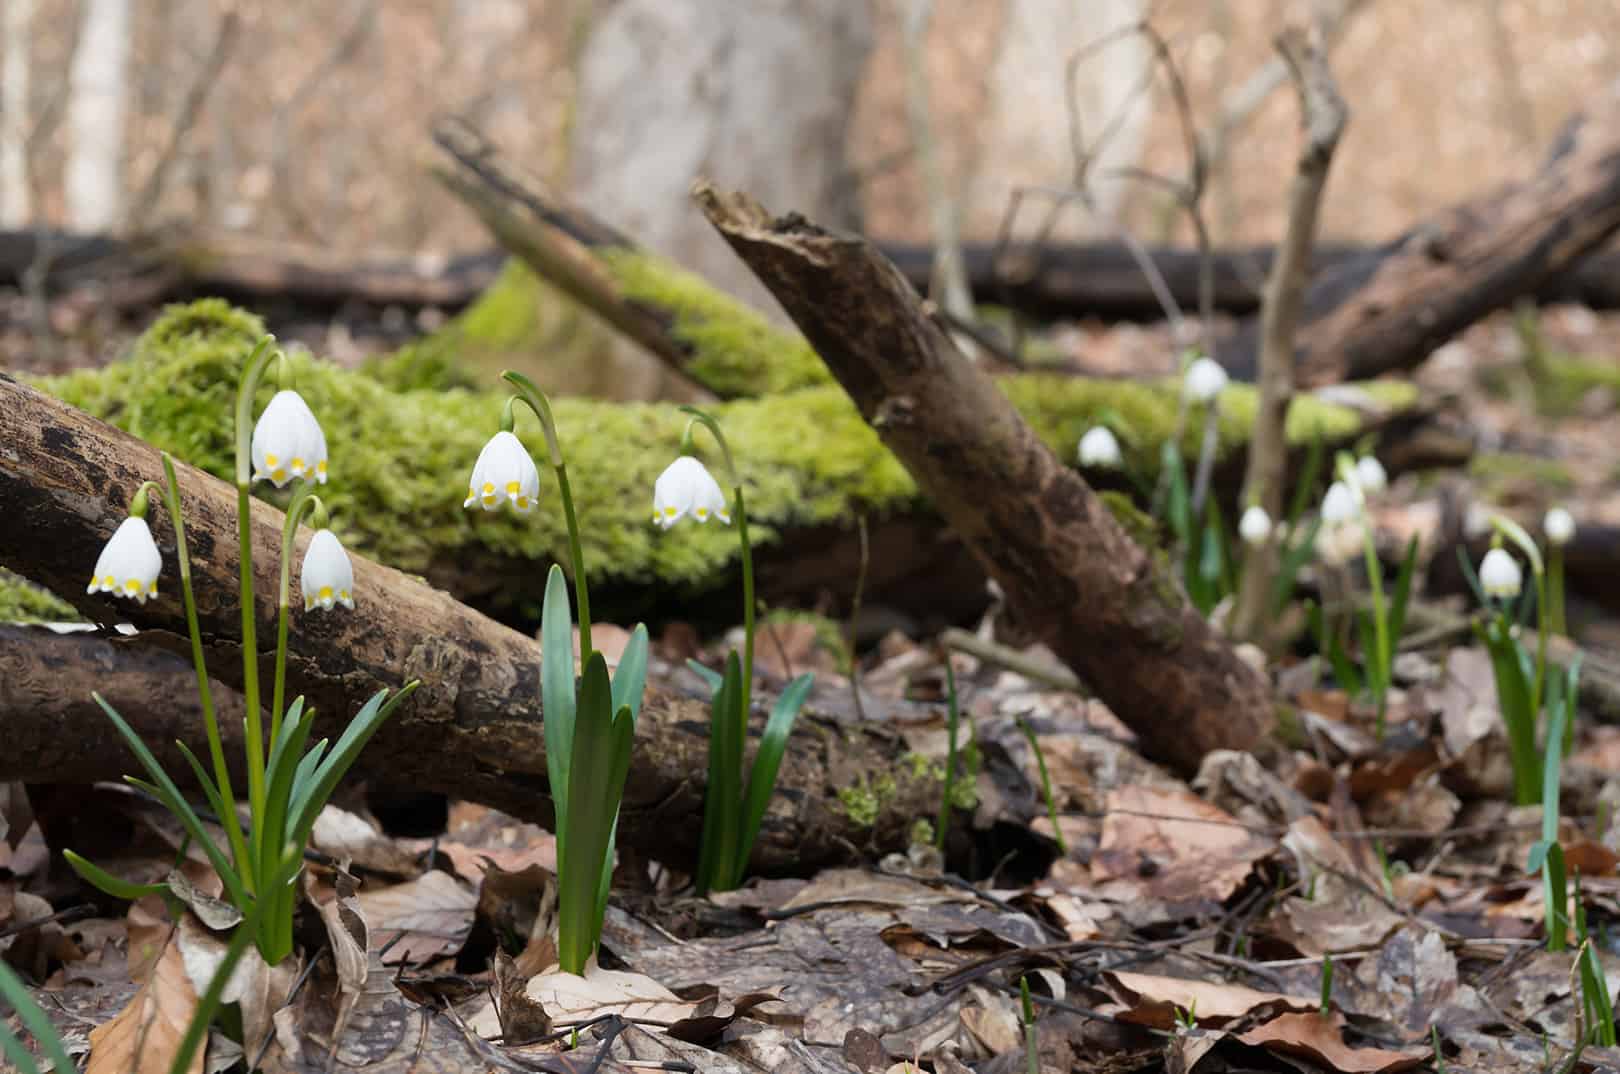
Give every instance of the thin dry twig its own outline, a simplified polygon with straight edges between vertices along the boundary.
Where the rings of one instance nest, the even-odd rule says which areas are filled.
[[[1338,89],[1318,37],[1295,26],[1279,36],[1276,45],[1296,84],[1305,139],[1290,192],[1287,227],[1264,290],[1261,315],[1262,333],[1258,383],[1260,398],[1247,461],[1243,503],[1260,506],[1273,521],[1281,518],[1287,463],[1285,421],[1294,383],[1294,349],[1322,201],[1334,152],[1348,119],[1348,109]],[[1231,625],[1235,636],[1256,639],[1268,622],[1277,557],[1276,543],[1268,538],[1246,546],[1242,578]]]

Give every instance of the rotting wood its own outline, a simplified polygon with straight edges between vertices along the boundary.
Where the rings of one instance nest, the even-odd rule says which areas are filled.
[[[1139,737],[1144,753],[1190,775],[1212,749],[1256,749],[1274,725],[1270,688],[1190,606],[1164,561],[1132,541],[1095,492],[1046,447],[989,378],[960,355],[940,328],[923,314],[916,292],[899,272],[859,236],[829,233],[796,215],[774,220],[744,195],[726,195],[701,182],[694,194],[708,218],[781,303],[876,430],[1006,594],[1010,611],[1073,668]]]
[[[142,605],[84,594],[84,577],[142,481],[163,479],[157,449],[0,374],[0,497],[8,516],[0,531],[0,562],[66,596],[92,620],[134,623],[142,632],[129,642],[96,637],[45,638],[36,648],[0,642],[6,657],[0,701],[0,779],[84,781],[117,777],[133,763],[90,706],[66,698],[54,707],[34,705],[48,691],[96,689],[94,669],[147,686],[160,658],[142,655],[121,666],[123,654],[156,644],[175,652],[188,652],[170,527],[155,511],[153,530],[166,564],[158,598]],[[357,612],[294,615],[288,662],[289,697],[304,694],[321,712],[316,733],[330,733],[376,690],[419,677],[423,684],[362,755],[359,769],[384,774],[388,780],[483,802],[522,818],[550,824],[538,680],[539,645],[408,575],[354,555]],[[908,845],[912,820],[937,810],[939,782],[899,761],[907,750],[892,726],[841,722],[810,711],[796,727],[752,862],[762,872],[802,871]],[[652,681],[643,705],[619,835],[622,842],[680,867],[696,860],[707,758],[708,703]],[[236,493],[232,485],[180,464],[179,477],[200,620],[213,675],[232,687],[240,682]],[[191,688],[181,659],[167,689],[143,698],[136,691],[121,700],[142,729],[171,736],[173,713],[191,711],[172,699]],[[274,593],[283,514],[268,503],[254,501],[252,534],[257,591]],[[838,790],[889,776],[874,825],[860,824],[845,811]],[[260,644],[275,637],[273,600],[260,599]],[[201,742],[203,729],[188,718],[187,741]]]

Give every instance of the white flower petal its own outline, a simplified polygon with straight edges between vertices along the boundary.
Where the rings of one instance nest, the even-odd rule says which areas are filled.
[[[485,510],[493,511],[508,503],[516,513],[526,514],[533,510],[539,493],[539,474],[533,459],[517,436],[509,431],[502,430],[494,435],[482,449],[472,472],[464,507],[482,506]]]
[[[279,488],[298,477],[320,483],[327,481],[327,447],[323,431],[308,405],[296,391],[283,390],[276,393],[258,419],[253,430],[250,453],[253,466],[253,480],[269,480]]]
[[[1543,528],[1548,542],[1555,546],[1563,546],[1573,539],[1576,529],[1575,521],[1569,511],[1561,506],[1555,506],[1546,513],[1543,524]]]
[[[1242,515],[1238,527],[1241,538],[1250,545],[1259,545],[1265,542],[1270,535],[1272,527],[1270,518],[1264,508],[1258,505],[1250,505]]]
[[[1491,548],[1481,562],[1478,573],[1480,584],[1487,597],[1498,599],[1511,599],[1518,596],[1522,587],[1522,572],[1517,562],[1504,548]]]
[[[300,571],[300,585],[306,611],[318,606],[324,610],[330,610],[339,603],[352,610],[354,583],[352,564],[340,541],[330,529],[321,529],[313,537],[306,551]]]
[[[1325,496],[1321,510],[1321,516],[1324,523],[1330,525],[1338,524],[1350,521],[1360,514],[1362,505],[1355,491],[1343,481],[1336,481],[1329,488]]]
[[[1356,463],[1354,473],[1356,483],[1365,495],[1374,496],[1384,491],[1388,484],[1387,474],[1380,462],[1373,455],[1362,456]]]
[[[728,525],[731,521],[725,496],[718,483],[703,464],[694,457],[683,455],[672,462],[656,480],[654,492],[654,522],[666,530],[689,515],[701,523],[715,516]]]
[[[146,521],[142,518],[130,517],[124,520],[108,541],[99,555],[87,593],[105,592],[142,602],[157,595],[156,581],[161,571],[162,559]]]
[[[1083,468],[1112,469],[1121,466],[1122,456],[1119,444],[1112,431],[1105,426],[1095,426],[1088,430],[1079,441],[1078,450],[1079,463]]]
[[[1184,391],[1187,396],[1196,401],[1206,403],[1214,399],[1227,385],[1229,378],[1226,369],[1209,357],[1200,357],[1193,362],[1187,370],[1184,381]]]

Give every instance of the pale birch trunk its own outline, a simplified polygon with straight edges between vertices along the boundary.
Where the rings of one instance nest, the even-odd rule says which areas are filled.
[[[108,231],[119,226],[124,208],[123,153],[128,96],[128,65],[131,31],[131,0],[86,0],[78,44],[71,67],[65,190],[68,227],[81,231]]]
[[[1141,154],[1150,116],[1150,95],[1145,89],[1152,61],[1150,45],[1141,35],[1127,35],[1090,54],[1077,67],[1073,86],[1065,85],[1069,58],[1092,43],[1143,18],[1142,0],[1006,0],[997,58],[990,74],[989,103],[979,129],[976,173],[968,203],[966,231],[977,237],[994,237],[1014,189],[1027,186],[1068,187],[1074,182],[1075,166],[1068,99],[1072,96],[1087,147],[1095,151],[1089,193],[1099,217],[1116,212],[1129,183],[1108,174],[1136,164]],[[1111,231],[1076,205],[1065,213],[1055,235],[1074,237]]]

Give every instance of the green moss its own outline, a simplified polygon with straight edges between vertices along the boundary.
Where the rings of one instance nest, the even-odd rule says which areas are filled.
[[[869,778],[864,776],[856,783],[839,789],[837,793],[841,807],[854,825],[862,827],[872,827],[889,803],[893,801],[897,793],[897,786],[892,776],[885,774]]]
[[[329,442],[331,482],[321,490],[341,535],[357,550],[409,572],[458,561],[464,548],[541,561],[564,558],[565,532],[549,473],[543,473],[540,509],[525,518],[462,510],[467,478],[481,446],[497,427],[504,392],[390,387],[377,378],[296,354],[289,362],[294,382],[322,421]],[[840,387],[829,385],[716,405],[749,493],[751,532],[757,546],[769,546],[787,528],[915,509],[923,503],[909,475],[857,413]],[[728,527],[691,525],[662,534],[649,523],[651,490],[658,474],[677,453],[686,416],[668,404],[622,404],[561,397],[554,403],[594,580],[691,584],[706,581],[736,560],[736,534]],[[262,329],[258,319],[212,299],[166,310],[124,361],[39,382],[43,389],[225,479],[233,470],[232,413],[242,364]],[[1149,461],[1157,454],[1153,435],[1174,423],[1175,394],[1161,386],[1030,376],[1004,379],[1005,388],[1057,452],[1068,459],[1080,432],[1105,408],[1128,419],[1137,456]],[[1314,425],[1350,435],[1359,427],[1353,411],[1301,399],[1299,406]],[[538,425],[521,410],[516,431],[533,450],[541,444]],[[267,402],[276,385],[265,384],[258,404]],[[1228,435],[1235,445],[1242,431],[1234,425]]]
[[[1161,540],[1159,525],[1153,517],[1136,506],[1129,494],[1115,490],[1105,490],[1099,494],[1105,506],[1134,542],[1146,548],[1158,547]]]
[[[0,623],[82,622],[78,613],[68,604],[50,592],[0,567]]]
[[[723,397],[731,398],[774,394],[829,383],[831,377],[819,357],[799,333],[781,330],[752,308],[712,286],[701,277],[683,270],[662,258],[636,251],[602,251],[602,257],[630,300],[645,303],[674,316],[673,336],[693,349],[694,355],[686,370],[693,378]]]
[[[1502,452],[1476,454],[1469,462],[1469,474],[1481,482],[1482,490],[1488,499],[1497,499],[1512,486],[1527,486],[1541,489],[1567,492],[1575,487],[1574,478],[1565,464],[1555,460],[1519,453]]]

